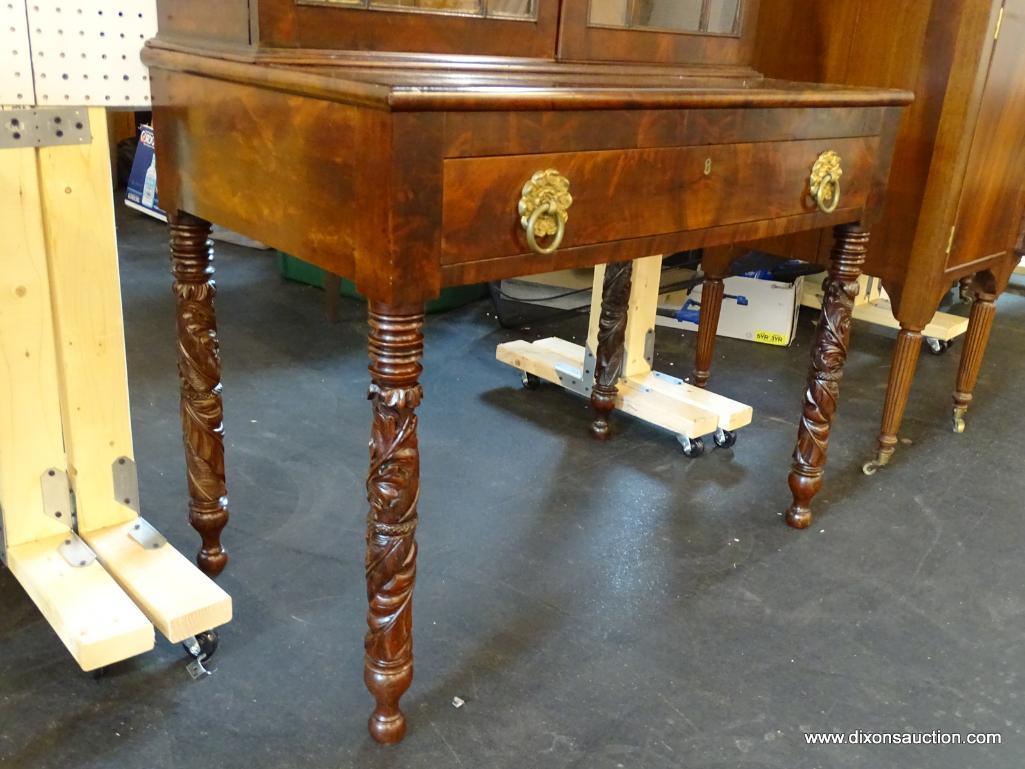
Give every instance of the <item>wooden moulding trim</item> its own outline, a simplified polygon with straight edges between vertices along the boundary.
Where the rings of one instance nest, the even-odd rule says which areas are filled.
[[[377,84],[349,81],[305,71],[291,71],[243,62],[163,49],[147,44],[142,53],[142,60],[149,67],[247,85],[252,85],[282,92],[373,108],[387,109],[390,89]]]
[[[997,263],[1004,259],[1008,258],[1013,252],[1016,255],[1025,255],[1025,252],[1009,249],[1004,251],[987,255],[971,261],[948,268],[944,271],[944,286],[948,279],[953,280],[966,275],[972,275],[984,269],[993,263]]]
[[[142,59],[148,66],[368,107],[396,111],[651,109],[703,108],[814,107],[898,106],[910,103],[914,96],[909,92],[891,89],[809,87],[808,91],[774,86],[770,80],[760,89],[721,87],[707,88],[685,87],[664,87],[639,90],[628,87],[550,87],[466,86],[445,91],[443,84],[432,87],[383,84],[345,78],[343,73],[328,75],[309,67],[264,65],[169,49],[149,43],[143,52]]]
[[[619,75],[679,76],[682,70],[689,76],[721,76],[762,79],[762,75],[749,66],[708,64],[670,65],[664,64],[593,62],[585,63],[536,58],[457,54],[438,54],[396,51],[383,52],[377,51],[271,47],[247,47],[204,40],[199,44],[193,39],[161,33],[160,37],[150,42],[149,47],[240,62],[311,67],[438,70],[467,70],[480,72],[556,74],[576,74],[602,72]]]
[[[690,231],[686,231],[585,245],[560,250],[548,256],[526,253],[470,262],[441,264],[442,286],[446,287],[587,266],[606,263],[611,259],[634,259],[653,254],[751,241],[858,221],[864,214],[864,208],[840,209],[829,215],[818,213],[799,214],[774,220],[760,220]]]

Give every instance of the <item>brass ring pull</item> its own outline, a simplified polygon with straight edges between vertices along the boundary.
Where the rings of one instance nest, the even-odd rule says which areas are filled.
[[[547,255],[554,253],[561,245],[565,235],[568,212],[573,200],[569,192],[570,181],[553,169],[548,169],[534,174],[524,186],[518,208],[521,224],[525,231],[528,245],[536,254]],[[551,242],[546,246],[541,246],[538,242],[538,238],[552,236]]]
[[[541,255],[548,255],[554,253],[562,243],[565,233],[566,220],[562,217],[556,215],[556,232],[552,241],[547,247],[541,247],[537,242],[535,234],[539,218],[543,215],[558,214],[553,202],[549,202],[535,209],[528,219],[526,230],[526,236],[528,244],[532,250]]]
[[[831,150],[822,153],[816,161],[812,169],[810,180],[810,192],[820,210],[827,214],[833,213],[839,206],[841,195],[840,181],[843,171],[839,154]]]

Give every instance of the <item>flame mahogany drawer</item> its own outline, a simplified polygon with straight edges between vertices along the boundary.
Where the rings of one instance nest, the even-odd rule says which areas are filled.
[[[517,209],[523,185],[538,171],[553,168],[570,181],[573,201],[561,250],[649,236],[812,213],[818,210],[809,192],[809,173],[820,153],[831,149],[841,154],[843,167],[839,210],[862,208],[869,196],[878,159],[879,137],[863,137],[599,151],[448,159],[444,163],[442,264],[457,264],[530,253]]]

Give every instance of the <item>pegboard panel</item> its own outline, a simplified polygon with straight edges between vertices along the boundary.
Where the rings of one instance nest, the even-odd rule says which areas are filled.
[[[0,105],[31,105],[35,103],[33,85],[32,67],[25,0],[0,0]]]
[[[154,0],[27,0],[27,15],[37,104],[42,105],[92,105],[108,107],[146,107],[150,104],[149,73],[140,60],[140,53],[145,41],[156,34],[157,16]],[[0,0],[4,4],[13,0]]]

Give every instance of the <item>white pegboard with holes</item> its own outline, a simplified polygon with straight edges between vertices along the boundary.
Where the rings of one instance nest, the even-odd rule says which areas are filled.
[[[26,8],[24,0],[0,0],[0,105],[34,105],[34,93]]]
[[[156,34],[156,0],[0,0],[5,15],[16,16],[20,7],[23,27],[27,29],[34,100],[29,89],[19,91],[29,99],[9,100],[4,98],[18,80],[9,75],[10,68],[0,69],[0,103],[51,106],[79,105],[145,109],[150,103],[148,72],[139,59],[144,41]],[[0,62],[5,63],[12,50],[22,50],[23,45],[0,53]],[[14,24],[7,24],[6,30],[15,29]]]

